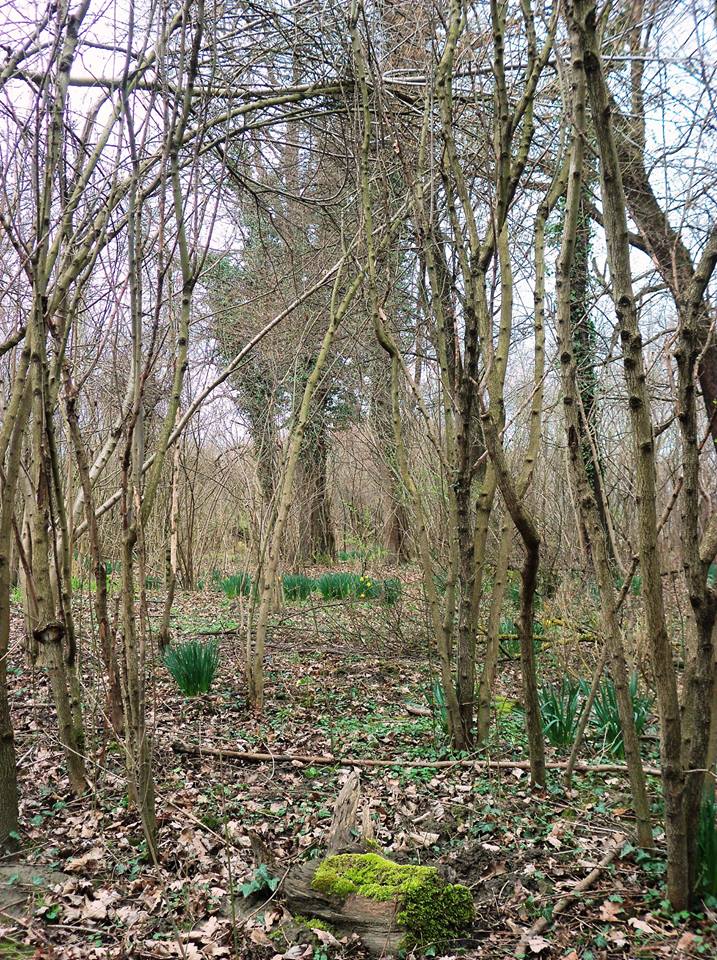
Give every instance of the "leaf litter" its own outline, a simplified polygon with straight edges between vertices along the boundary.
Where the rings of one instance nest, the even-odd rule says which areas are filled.
[[[624,780],[585,775],[566,794],[555,771],[545,792],[532,792],[523,770],[403,767],[401,763],[450,757],[439,721],[430,709],[409,713],[408,704],[428,704],[435,671],[381,610],[375,617],[340,602],[276,616],[270,639],[265,718],[259,722],[247,708],[242,677],[243,635],[225,624],[227,612],[214,597],[186,594],[176,600],[175,632],[219,635],[222,662],[211,693],[186,701],[157,661],[151,707],[161,839],[158,864],[147,863],[138,816],[127,804],[121,747],[107,738],[99,707],[87,713],[89,738],[98,760],[91,792],[79,801],[69,795],[45,679],[16,662],[11,673],[12,706],[21,763],[23,864],[34,872],[20,918],[4,910],[12,887],[6,871],[0,905],[0,954],[46,958],[261,958],[265,960],[313,960],[366,955],[359,940],[292,919],[281,903],[281,890],[257,885],[257,869],[278,880],[290,864],[320,853],[336,795],[350,771],[350,758],[395,758],[395,767],[361,770],[362,795],[379,847],[395,861],[435,864],[448,881],[468,884],[477,903],[475,929],[461,943],[447,944],[438,956],[511,957],[522,934],[598,863],[616,830],[629,830],[631,810]],[[659,856],[646,863],[628,843],[621,858],[541,935],[528,939],[529,956],[585,960],[604,958],[711,956],[717,954],[715,915],[673,917],[659,900]],[[171,749],[178,732],[190,744],[274,753],[325,754],[341,758],[335,767],[272,763],[240,764],[221,757],[179,755]],[[524,760],[528,753],[514,717],[499,718],[489,744],[492,756]],[[500,692],[510,699],[520,689],[516,666],[508,665]]]

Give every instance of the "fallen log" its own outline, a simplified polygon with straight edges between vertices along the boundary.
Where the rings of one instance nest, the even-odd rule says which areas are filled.
[[[448,760],[427,760],[409,761],[401,759],[376,759],[341,757],[320,754],[316,755],[256,752],[188,744],[181,741],[172,742],[174,752],[197,756],[213,756],[253,763],[294,763],[312,765],[343,766],[367,769],[398,767],[406,769],[422,768],[433,769],[448,769],[456,767],[475,769],[511,769],[530,770],[530,761],[493,760],[484,758]],[[575,765],[574,771],[585,773],[610,773],[627,775],[627,768],[624,764],[610,763],[589,764],[582,762]],[[566,770],[567,761],[548,761],[545,766],[550,769]],[[649,775],[662,776],[659,768],[645,765],[644,772]]]
[[[363,897],[350,897],[342,901],[332,899],[315,891],[312,885],[318,867],[317,863],[304,863],[291,868],[282,885],[282,891],[286,904],[293,915],[307,918],[308,927],[315,918],[334,927],[344,935],[357,934],[371,953],[378,955],[391,955],[397,951],[404,935],[396,922],[396,903],[376,901]]]
[[[395,863],[375,853],[347,853],[329,856],[321,862],[306,863],[290,869],[284,881],[283,894],[292,914],[318,918],[333,925],[343,934],[357,934],[370,952],[378,956],[392,955],[402,949],[420,946],[424,949],[456,938],[466,931],[473,919],[473,903],[470,891],[462,885],[446,883],[434,867]]]

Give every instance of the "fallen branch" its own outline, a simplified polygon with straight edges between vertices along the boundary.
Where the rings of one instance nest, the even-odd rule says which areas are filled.
[[[542,915],[522,936],[515,950],[515,957],[519,960],[524,957],[530,940],[542,934],[552,919],[566,910],[579,895],[588,890],[613,861],[624,844],[626,837],[621,834],[614,834],[612,844],[598,865],[580,881],[563,897],[556,904],[552,911],[550,919]]]
[[[433,717],[433,712],[430,708],[411,704],[406,704],[406,712],[410,715],[422,717]]]
[[[230,748],[220,748],[188,744],[181,741],[173,741],[172,748],[175,752],[197,756],[213,756],[255,763],[296,763],[300,764],[370,768],[392,767],[446,769],[457,767],[477,769],[511,769],[530,770],[529,761],[494,760],[488,759],[427,760],[409,761],[398,759],[373,759],[342,757],[327,755],[279,754],[235,750]],[[586,773],[605,773],[628,774],[625,764],[607,763],[593,764],[581,763],[575,766],[575,771]],[[547,761],[546,766],[551,769],[565,770],[567,766],[566,761]],[[660,769],[653,767],[645,767],[645,773],[656,776],[661,776]]]

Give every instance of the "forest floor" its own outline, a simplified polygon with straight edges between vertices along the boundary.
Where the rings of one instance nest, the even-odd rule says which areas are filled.
[[[673,914],[664,898],[662,838],[652,854],[636,850],[629,841],[633,828],[626,778],[619,774],[580,773],[566,792],[559,771],[551,770],[546,790],[531,791],[526,770],[516,767],[483,770],[419,765],[450,757],[438,717],[409,714],[407,707],[429,705],[435,667],[425,655],[425,624],[411,626],[418,614],[406,596],[394,608],[375,603],[309,601],[289,605],[275,617],[268,650],[266,711],[260,723],[247,708],[243,676],[243,637],[235,631],[237,612],[215,594],[180,594],[175,605],[175,637],[217,636],[222,660],[211,694],[191,700],[184,699],[158,659],[149,709],[154,733],[158,814],[161,828],[159,865],[148,864],[137,815],[128,808],[121,747],[106,738],[99,708],[87,711],[88,734],[94,754],[91,793],[77,800],[69,794],[44,677],[31,674],[20,655],[21,611],[14,611],[17,642],[11,666],[12,701],[21,779],[22,858],[0,865],[0,958],[258,958],[262,960],[320,960],[364,956],[361,943],[295,925],[285,928],[281,889],[269,891],[292,863],[320,854],[336,796],[357,758],[392,760],[392,767],[361,768],[362,801],[369,804],[378,846],[395,861],[435,864],[448,879],[469,885],[476,901],[476,922],[469,936],[444,948],[440,955],[488,958],[513,957],[521,935],[593,869],[616,841],[621,852],[593,886],[528,942],[529,957],[570,959],[717,957],[717,914]],[[516,762],[527,759],[517,664],[506,657],[501,665],[500,708],[489,746],[481,755]],[[273,761],[254,763],[177,752],[175,742],[283,754],[339,756],[336,764]],[[541,657],[541,671],[558,677],[567,669],[560,652],[547,645]],[[152,594],[149,611],[159,617],[163,597]],[[269,862],[260,869],[253,851],[262,848]],[[659,807],[657,782],[649,782],[654,803]],[[588,742],[585,759],[600,759]]]

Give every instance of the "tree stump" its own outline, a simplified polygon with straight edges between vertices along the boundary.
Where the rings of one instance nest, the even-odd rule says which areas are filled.
[[[354,771],[339,792],[327,838],[327,855],[323,860],[300,864],[290,869],[283,883],[284,896],[291,913],[309,919],[316,918],[332,925],[339,935],[357,934],[371,953],[380,956],[395,954],[399,949],[418,945],[425,948],[431,944],[454,939],[464,932],[473,919],[473,901],[469,890],[463,886],[446,883],[434,867],[395,863],[378,854],[368,808],[364,808],[359,829],[360,780]]]
[[[304,864],[289,871],[284,883],[284,891],[290,911],[309,917],[316,917],[333,925],[343,934],[358,934],[370,952],[378,955],[393,954],[401,947],[423,946],[454,939],[466,930],[473,918],[473,900],[467,887],[445,883],[434,867],[395,863],[375,853],[331,854],[318,863]]]
[[[317,918],[332,925],[340,935],[357,934],[371,953],[377,955],[390,955],[396,952],[404,936],[404,932],[396,922],[396,903],[375,901],[362,897],[348,897],[344,900],[327,896],[315,890],[312,885],[319,863],[304,863],[292,868],[284,880],[283,889],[287,904],[293,914],[309,918]]]

